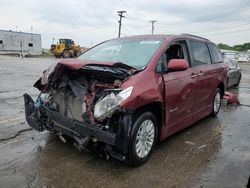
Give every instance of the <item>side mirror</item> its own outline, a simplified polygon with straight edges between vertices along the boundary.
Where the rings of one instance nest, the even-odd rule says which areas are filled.
[[[171,59],[168,63],[168,65],[166,62],[165,66],[166,70],[168,70],[170,72],[179,71],[183,71],[187,69],[188,67],[188,62],[184,59]]]

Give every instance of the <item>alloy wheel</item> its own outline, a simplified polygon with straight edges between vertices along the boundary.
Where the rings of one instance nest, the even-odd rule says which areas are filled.
[[[150,120],[146,120],[144,121],[143,121],[139,128],[136,136],[135,145],[136,154],[139,158],[143,158],[147,156],[151,150],[153,146],[155,137],[155,128],[154,123]]]

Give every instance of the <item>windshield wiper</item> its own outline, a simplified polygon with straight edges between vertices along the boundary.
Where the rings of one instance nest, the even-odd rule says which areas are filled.
[[[120,68],[128,70],[138,70],[136,68],[121,62],[122,61],[117,61],[119,62],[114,63],[112,67],[116,68]]]
[[[134,71],[133,71],[131,75],[137,74],[138,73],[146,69],[146,66],[142,67],[141,69],[137,69]]]

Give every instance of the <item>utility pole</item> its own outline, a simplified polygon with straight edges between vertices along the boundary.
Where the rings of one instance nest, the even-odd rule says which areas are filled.
[[[33,26],[31,26],[31,41],[33,41],[33,34],[32,36],[33,30]]]
[[[152,36],[154,32],[154,25],[156,21],[157,23],[157,20],[150,20],[152,21],[148,21],[152,23]]]
[[[20,57],[23,57],[23,41],[21,41],[20,44]]]
[[[117,11],[118,15],[120,18],[118,22],[119,23],[119,27],[118,38],[120,38],[121,32],[122,18],[126,16],[122,15],[127,12],[125,11]]]

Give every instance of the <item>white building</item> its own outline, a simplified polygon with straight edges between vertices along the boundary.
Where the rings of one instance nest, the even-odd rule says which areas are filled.
[[[0,30],[0,54],[18,54],[23,56],[30,55],[40,55],[42,54],[41,41],[41,34],[30,33],[10,31],[4,30]]]

